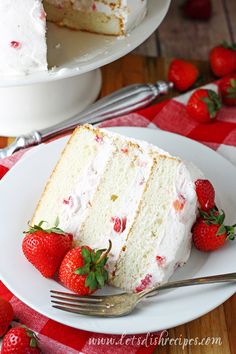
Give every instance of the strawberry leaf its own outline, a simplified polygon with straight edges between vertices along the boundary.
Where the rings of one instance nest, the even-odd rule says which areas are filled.
[[[59,228],[54,227],[46,231],[49,233],[53,233],[51,232],[58,234],[63,235],[66,233],[64,231]]]
[[[236,52],[236,43],[229,44],[225,41],[223,41],[221,45],[222,46],[227,49],[235,50]]]
[[[55,226],[56,229],[59,225],[59,217],[57,216],[54,224]]]
[[[47,222],[43,220],[39,222],[38,227],[41,228],[44,223],[48,223]]]
[[[234,240],[235,238],[235,225],[231,225],[233,226],[226,226],[225,229],[226,227],[227,237],[229,240]]]
[[[96,279],[98,283],[100,288],[103,288],[105,284],[105,280],[101,270],[99,268],[95,273]]]
[[[100,259],[102,255],[105,250],[101,249],[103,250],[97,250],[95,253],[95,263],[97,263],[99,259]]]
[[[104,267],[108,259],[108,255],[110,251],[112,246],[110,240],[108,249],[93,250],[89,250],[83,246],[81,252],[84,262],[84,266],[80,267],[74,271],[75,274],[82,275],[88,275],[85,282],[85,286],[89,287],[91,292],[92,291],[98,288],[102,288],[105,284],[108,279],[108,272]]]
[[[35,338],[33,336],[30,340],[30,347],[35,348],[37,347],[37,342]]]
[[[228,239],[232,241],[235,240],[235,235],[232,235],[232,234],[228,236]]]
[[[214,91],[212,90],[207,90],[208,94],[208,97],[203,97],[202,100],[203,101],[206,103],[211,120],[212,119],[214,119],[217,113],[221,107],[222,105],[219,95]]]
[[[222,235],[226,233],[226,227],[224,225],[220,225],[220,226],[216,234],[216,236],[218,236]]]
[[[226,90],[227,94],[226,97],[229,98],[236,98],[236,80],[234,79],[230,79],[230,83],[231,87],[228,87]]]
[[[91,261],[91,257],[90,252],[87,248],[83,247],[82,246],[82,251],[81,251],[85,264],[90,263]]]
[[[79,268],[74,271],[75,274],[84,275],[89,274],[90,270],[90,263],[85,264],[83,267],[81,267]]]
[[[92,291],[96,289],[98,284],[96,279],[95,274],[94,272],[90,272],[86,279],[85,286],[89,287],[91,291]]]
[[[32,225],[29,224],[29,229],[28,231],[24,231],[25,234],[31,234],[37,231],[42,231],[49,234],[52,233],[63,235],[65,235],[65,232],[58,227],[59,223],[59,219],[57,216],[55,223],[55,225],[51,228],[43,228],[43,224],[45,223],[48,224],[48,222],[43,220],[38,223],[40,224],[36,225],[36,224],[32,226]]]

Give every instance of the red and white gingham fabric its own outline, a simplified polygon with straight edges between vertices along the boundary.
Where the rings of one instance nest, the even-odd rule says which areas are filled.
[[[123,354],[128,353],[133,354],[137,353],[148,354],[153,352],[155,343],[159,335],[158,333],[152,334],[152,341],[148,340],[147,334],[132,336],[125,336],[121,341],[121,336],[109,335],[102,335],[75,329],[69,327],[48,319],[31,309],[20,301],[0,282],[0,296],[10,300],[13,306],[16,318],[22,323],[39,333],[40,345],[44,354],[73,354],[77,353],[92,354],[108,353]],[[168,100],[135,113],[108,121],[100,126],[136,126],[153,128],[157,128],[182,135],[198,141],[212,148],[236,165],[236,107],[223,107],[216,121],[210,124],[201,124],[191,120],[186,111],[185,105],[190,94],[186,94],[174,99]],[[0,161],[0,179],[20,158],[25,151],[16,153],[14,156]],[[215,90],[217,88],[216,84],[212,84],[207,87]],[[99,343],[98,339],[102,339],[103,343]],[[106,341],[111,345],[106,345]]]

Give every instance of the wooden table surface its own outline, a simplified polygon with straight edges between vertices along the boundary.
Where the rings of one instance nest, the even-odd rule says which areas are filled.
[[[166,57],[180,57],[190,59],[207,60],[209,51],[209,49],[225,40],[229,42],[229,43],[236,42],[236,0],[212,0],[212,5],[213,11],[212,18],[208,22],[200,21],[194,21],[183,18],[180,7],[184,0],[172,0],[171,6],[167,15],[163,22],[155,33],[142,45],[135,51],[138,54],[155,57],[159,56]],[[164,0],[156,0],[159,1],[166,1]]]
[[[168,337],[174,339],[182,338],[191,339],[210,337],[211,338],[220,337],[222,342],[222,346],[216,345],[195,346],[197,345],[186,346],[183,351],[181,345],[171,345],[159,346],[154,353],[165,354],[177,354],[181,353],[202,354],[236,354],[236,337],[235,333],[236,317],[236,294],[233,297],[213,311],[206,315],[196,320],[184,325],[172,329],[168,329]],[[119,88],[129,84],[140,82],[154,82],[159,79],[166,79],[166,74],[170,60],[159,58],[153,58],[135,55],[129,55],[103,68],[103,79],[102,96],[107,94]],[[206,82],[213,80],[207,62],[195,61],[205,78]],[[5,138],[0,138],[0,146],[4,146],[12,140]],[[177,95],[175,91],[172,95]],[[110,78],[116,78],[113,80]]]

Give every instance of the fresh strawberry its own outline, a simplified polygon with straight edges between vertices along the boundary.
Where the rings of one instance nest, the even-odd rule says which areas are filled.
[[[21,327],[17,327],[10,329],[8,333],[5,336],[3,340],[2,345],[1,354],[34,354],[41,353],[41,351],[38,346],[37,337],[35,333],[27,328],[23,326]]]
[[[77,247],[69,251],[64,258],[61,264],[59,271],[59,279],[65,287],[81,295],[87,295],[92,293],[98,289],[103,287],[108,278],[108,274],[106,269],[104,267],[108,259],[108,254],[111,249],[111,243],[109,240],[109,247],[106,251],[105,249],[99,250],[93,250],[87,246]]]
[[[209,180],[203,179],[198,179],[195,183],[196,192],[200,206],[203,211],[207,211],[211,209],[215,206],[215,191],[213,186]]]
[[[230,226],[225,226],[224,223],[225,215],[223,211],[219,211],[213,207],[210,212],[206,213],[207,212],[200,211],[200,217],[197,221],[193,227],[193,241],[196,248],[202,251],[213,251],[223,246],[227,239],[234,240],[234,229],[236,225]]]
[[[215,47],[210,51],[210,55],[209,57],[211,68],[213,72],[216,76],[221,77],[231,74],[235,71],[236,71],[236,44],[230,45],[228,45],[225,41],[223,44]]]
[[[71,234],[66,233],[59,228],[59,220],[57,219],[54,227],[45,230],[42,226],[45,221],[41,221],[38,225],[30,226],[30,228],[27,232],[22,244],[22,249],[24,254],[28,260],[30,262],[39,270],[44,277],[48,278],[52,278],[58,269],[65,254],[71,249],[72,245],[72,240],[73,238]]]
[[[193,19],[202,20],[209,20],[212,14],[212,5],[211,0],[187,0],[182,6],[183,13],[185,17]]]
[[[0,337],[1,337],[6,333],[8,328],[9,328],[10,324],[13,319],[13,309],[11,304],[7,301],[1,298],[0,299]]]
[[[230,106],[235,106],[236,104],[236,75],[232,75],[234,76],[226,77],[220,80],[219,84],[219,88],[222,101],[225,105]]]
[[[185,91],[191,87],[195,83],[199,76],[199,72],[196,66],[193,64],[187,61],[179,59],[174,59],[171,63],[169,68],[168,75],[168,80],[174,83],[175,88],[180,91]]]
[[[198,89],[193,92],[187,103],[187,111],[190,117],[202,123],[206,123],[210,122],[216,118],[219,110],[220,110],[221,106],[222,106],[220,98],[218,94],[212,90],[206,89]]]

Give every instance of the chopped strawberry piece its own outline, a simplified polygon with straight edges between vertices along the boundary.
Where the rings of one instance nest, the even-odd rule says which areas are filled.
[[[17,41],[11,41],[10,46],[15,49],[19,49],[21,47],[21,43]]]
[[[173,202],[173,206],[176,211],[179,212],[182,210],[183,210],[184,206],[186,202],[186,200],[182,194],[180,194],[178,198],[179,199],[177,199]]]
[[[103,141],[103,137],[98,135],[95,136],[95,141],[98,143],[102,143]]]
[[[39,16],[40,20],[45,20],[46,18],[46,14],[44,10],[42,10],[40,14],[40,18]]]
[[[112,217],[111,220],[114,224],[113,226],[113,230],[117,233],[122,233],[126,228],[127,219],[128,218],[124,217],[122,219],[118,217]]]
[[[147,274],[143,280],[142,278],[140,285],[135,288],[135,292],[137,292],[137,293],[142,291],[146,289],[151,284],[152,276],[151,274]]]
[[[156,256],[156,260],[159,266],[163,267],[164,266],[166,262],[166,258],[163,256],[158,256],[160,255]]]

